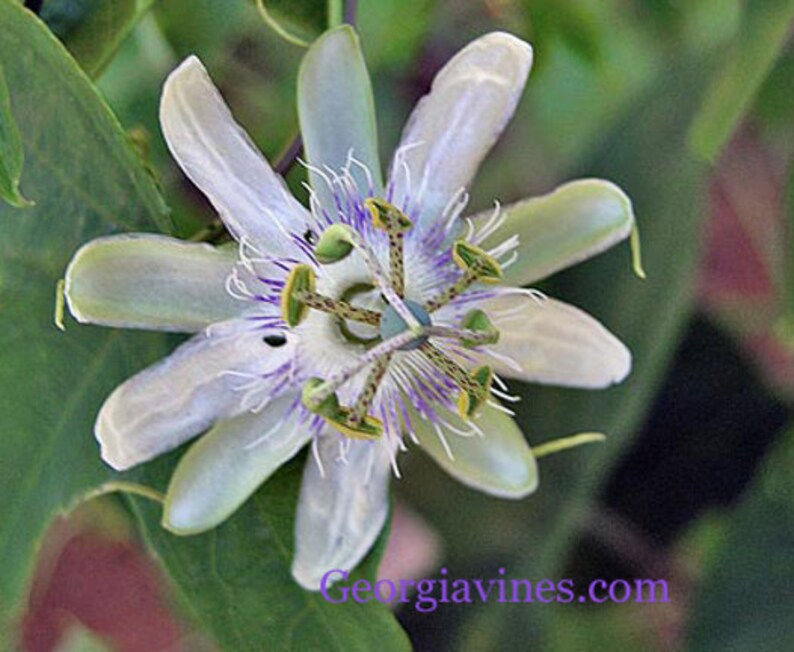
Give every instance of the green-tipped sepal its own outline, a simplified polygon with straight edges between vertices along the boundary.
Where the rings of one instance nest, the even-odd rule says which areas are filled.
[[[462,389],[457,406],[459,416],[464,419],[470,419],[474,418],[485,404],[490,394],[493,378],[493,370],[488,366],[481,366],[472,371],[470,375],[476,389]]]
[[[309,265],[301,264],[294,267],[287,278],[281,296],[281,313],[283,321],[290,327],[295,327],[304,319],[310,307],[300,299],[304,293],[315,293],[315,275],[313,270]]]
[[[324,230],[314,248],[314,255],[321,264],[330,264],[340,261],[345,258],[351,253],[353,246],[350,236],[350,227],[343,224],[334,224]]]
[[[493,324],[487,314],[478,308],[467,313],[464,317],[461,324],[462,329],[476,333],[477,339],[462,338],[461,343],[468,348],[484,345],[492,345],[498,343],[500,335],[498,330]]]
[[[477,246],[462,240],[458,240],[453,244],[452,251],[452,257],[456,264],[462,269],[473,276],[479,281],[485,283],[494,283],[499,282],[502,278],[502,269],[498,262],[484,250]]]

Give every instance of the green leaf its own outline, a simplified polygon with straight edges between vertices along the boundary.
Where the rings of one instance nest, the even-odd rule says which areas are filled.
[[[212,632],[222,649],[237,652],[257,652],[263,649],[286,650],[368,651],[375,649],[385,652],[411,649],[408,640],[387,607],[375,601],[359,605],[349,598],[347,604],[332,604],[320,594],[302,590],[290,576],[293,545],[294,514],[305,456],[300,456],[277,473],[228,521],[205,534],[186,537],[175,537],[160,526],[161,511],[158,504],[135,499],[132,507],[142,525],[146,539],[174,581],[185,605],[191,614]],[[388,537],[385,531],[374,550],[345,584],[349,587],[354,578],[374,581],[377,565]],[[167,480],[172,466],[166,461],[149,465],[143,475],[144,482],[158,484]],[[332,598],[341,595],[335,585],[328,592]]]
[[[342,23],[342,4],[340,0],[330,0],[326,2],[315,0],[255,0],[260,15],[266,24],[276,33],[287,41],[295,45],[306,47],[326,29]]]
[[[19,129],[12,113],[4,74],[2,65],[0,65],[0,197],[12,205],[19,208],[30,206],[32,202],[24,198],[19,191],[19,184],[23,165],[24,153]]]
[[[45,4],[41,13],[42,18],[61,39],[72,54],[90,77],[95,78],[102,72],[122,43],[140,19],[156,0],[49,0]]]
[[[358,15],[358,30],[362,37],[362,43],[368,67],[372,70],[381,70],[385,68],[398,70],[409,66],[416,58],[418,52],[429,29],[435,0],[379,0],[361,5]]]
[[[513,577],[533,578],[562,577],[563,565],[574,542],[578,518],[589,509],[607,472],[629,445],[644,411],[648,409],[690,310],[692,280],[697,259],[700,228],[703,166],[687,154],[685,126],[695,109],[691,99],[702,78],[699,62],[686,61],[670,70],[670,76],[654,86],[642,106],[633,110],[629,121],[611,134],[595,164],[583,171],[615,181],[632,200],[643,239],[643,255],[648,277],[645,281],[635,278],[627,267],[625,251],[613,251],[565,273],[550,285],[549,294],[562,297],[596,316],[629,345],[635,361],[632,372],[625,384],[605,392],[578,393],[570,390],[533,387],[522,392],[527,400],[518,405],[518,418],[534,445],[543,439],[591,429],[608,434],[606,443],[541,460],[539,492],[512,519],[532,524],[521,533],[521,553],[508,573]],[[546,628],[557,607],[548,604],[543,610],[527,610],[524,604],[496,604],[483,607],[464,628],[462,649],[483,651],[547,646]]]
[[[0,434],[0,554],[4,562],[0,570],[0,627],[15,615],[30,575],[32,559],[38,539],[50,518],[109,477],[92,436],[94,417],[103,398],[118,381],[164,352],[163,335],[129,335],[70,324],[66,335],[53,326],[56,284],[75,249],[88,238],[119,229],[167,228],[166,209],[153,182],[127,144],[125,134],[81,70],[45,25],[16,1],[0,0],[0,58],[5,74],[12,111],[17,118],[26,160],[25,189],[37,203],[24,211],[0,204]]]
[[[717,76],[708,89],[702,105],[690,129],[689,140],[693,152],[707,161],[714,161],[751,104],[754,97],[786,43],[794,13],[794,0],[748,1],[741,22],[741,29]]]
[[[703,584],[695,600],[688,649],[704,652],[731,650],[752,650],[756,652],[771,652],[789,647],[794,640],[794,623],[790,616],[794,607],[794,593],[790,590],[794,579],[794,557],[791,553],[791,545],[794,538],[794,481],[791,470],[794,459],[794,430],[789,430],[757,472],[757,479],[749,493],[737,508],[710,561]]]

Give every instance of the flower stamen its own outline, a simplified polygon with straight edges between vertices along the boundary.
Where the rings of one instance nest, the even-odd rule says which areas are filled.
[[[463,240],[458,240],[453,244],[452,253],[453,260],[464,272],[463,276],[453,285],[442,292],[436,297],[427,301],[424,307],[427,312],[432,312],[448,304],[464,292],[475,282],[488,283],[496,283],[501,279],[502,275],[501,267],[497,261],[483,249]]]
[[[335,315],[341,319],[356,321],[376,326],[380,323],[380,314],[374,311],[354,306],[344,301],[330,298],[316,292],[316,278],[313,270],[309,265],[301,264],[293,268],[286,280],[281,295],[281,307],[282,319],[291,327],[295,327],[302,322],[310,308],[317,309]]]
[[[400,298],[405,298],[404,246],[404,235],[413,225],[412,221],[399,209],[386,201],[375,198],[368,198],[364,204],[370,212],[373,224],[377,228],[383,230],[388,234],[389,246],[390,282],[394,290]]]
[[[349,420],[351,424],[357,426],[361,424],[366,417],[379,386],[387,370],[393,354],[386,354],[385,356],[375,361],[363,388],[354,405]]]

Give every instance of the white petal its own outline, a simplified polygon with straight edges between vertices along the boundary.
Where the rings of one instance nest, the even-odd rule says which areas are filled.
[[[229,248],[217,248],[204,244],[187,242],[163,236],[144,234],[133,234],[98,238],[84,245],[74,256],[65,274],[65,294],[71,312],[78,321],[109,326],[180,332],[194,332],[214,322],[230,319],[242,313],[248,304],[231,296],[226,290],[226,281],[237,260],[236,250]]]
[[[352,441],[343,461],[339,460],[340,439],[332,435],[321,437],[318,443],[319,455],[324,472],[324,478],[313,456],[308,458],[302,482],[296,520],[296,550],[292,568],[293,577],[307,590],[318,590],[324,574],[333,569],[350,571],[359,563],[373,545],[385,522],[389,507],[388,492],[390,469],[387,444],[383,442]]]
[[[512,115],[520,97],[532,63],[532,49],[527,43],[509,34],[496,32],[479,38],[464,48],[437,74],[429,94],[418,103],[405,128],[401,140],[406,166],[401,164],[396,154],[390,172],[395,191],[393,199],[399,207],[410,197],[411,206],[421,206],[420,220],[433,220],[439,218],[446,205],[459,190],[469,185],[483,159],[494,144]]]
[[[482,434],[461,435],[449,430],[442,432],[444,442],[431,423],[418,417],[414,411],[411,415],[411,425],[423,449],[448,473],[464,484],[488,494],[504,498],[520,499],[535,491],[538,485],[538,471],[534,457],[524,435],[511,417],[490,405],[485,405],[473,422]],[[456,414],[435,406],[434,410],[441,418],[458,431],[469,431],[471,426]]]
[[[576,307],[553,299],[538,300],[519,293],[508,293],[483,303],[478,306],[487,312],[500,332],[499,343],[486,348],[511,359],[521,367],[521,372],[495,359],[489,360],[500,374],[530,382],[593,389],[606,387],[624,380],[631,368],[631,355],[626,346],[593,317]]]
[[[306,54],[301,65],[298,80],[298,106],[301,129],[307,160],[314,167],[309,172],[312,187],[322,204],[330,210],[334,208],[333,195],[324,179],[328,169],[338,174],[347,164],[350,152],[362,165],[351,165],[349,169],[361,193],[365,196],[371,188],[374,195],[382,194],[382,183],[377,144],[376,120],[371,84],[357,35],[350,26],[344,25],[327,32],[315,41]]]
[[[286,232],[302,234],[310,224],[308,213],[289,193],[280,177],[276,175],[243,130],[235,121],[229,109],[199,60],[192,55],[170,74],[164,86],[160,110],[161,127],[169,148],[187,176],[204,192],[234,236],[239,240],[245,237],[269,253],[283,254],[292,249]]]
[[[163,515],[163,526],[178,534],[194,534],[210,529],[221,523],[242,505],[248,497],[280,467],[295,455],[311,438],[310,430],[297,422],[297,410],[290,411],[297,399],[296,394],[289,394],[272,401],[259,413],[248,412],[218,424],[195,442],[180,460],[169,484]]]
[[[287,361],[292,353],[292,344],[288,341],[285,345],[274,348],[263,341],[261,332],[240,332],[232,337],[215,337],[199,334],[179,347],[168,357],[137,374],[117,387],[104,403],[97,418],[94,432],[101,445],[103,459],[115,469],[124,470],[172,449],[205,430],[217,421],[242,413],[248,407],[244,400],[246,393],[240,387],[250,379],[239,374],[253,375],[266,373]]]
[[[505,270],[504,284],[515,286],[528,285],[604,251],[629,236],[635,222],[631,200],[616,184],[600,179],[581,179],[563,185],[545,195],[524,200],[502,208],[505,221],[484,243],[485,248],[496,246],[513,235],[519,235],[519,258]],[[472,218],[476,224],[490,217],[492,210]]]

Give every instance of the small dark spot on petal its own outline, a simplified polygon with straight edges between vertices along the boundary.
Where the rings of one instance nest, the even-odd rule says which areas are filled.
[[[308,229],[303,235],[303,238],[306,243],[314,247],[318,239],[317,235],[312,229]]]
[[[282,335],[268,335],[263,338],[263,342],[269,346],[275,348],[283,346],[287,342],[286,338]]]

